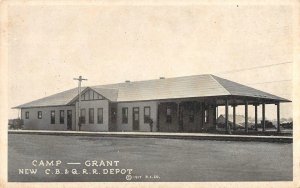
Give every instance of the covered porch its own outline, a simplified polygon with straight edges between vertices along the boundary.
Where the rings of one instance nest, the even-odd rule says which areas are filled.
[[[160,132],[221,132],[229,134],[240,132],[242,130],[237,128],[236,117],[236,109],[238,106],[244,109],[244,114],[240,114],[244,116],[243,134],[247,134],[255,132],[257,133],[261,132],[265,134],[267,129],[266,122],[266,105],[276,105],[277,122],[275,126],[277,134],[281,132],[280,121],[280,104],[284,102],[289,102],[291,101],[284,100],[272,99],[264,97],[238,96],[228,95],[230,96],[224,96],[181,99],[168,100],[158,101],[157,126],[157,130]],[[225,110],[224,115],[225,120],[223,129],[217,129],[217,119],[219,115],[219,107],[224,107]],[[249,106],[254,107],[253,112],[251,111],[254,117],[254,125],[249,126]],[[231,106],[232,108],[232,122],[229,122],[229,112]],[[258,122],[258,114],[261,113],[261,122]],[[259,112],[258,107],[262,107]]]

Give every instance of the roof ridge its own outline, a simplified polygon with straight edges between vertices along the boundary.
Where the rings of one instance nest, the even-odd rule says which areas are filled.
[[[160,78],[155,79],[141,80],[133,81],[128,82],[130,83],[144,82],[153,81],[158,81],[172,79],[185,78],[189,77],[202,76],[210,76],[213,74],[196,74],[194,75],[179,76],[175,77],[166,77],[163,79],[158,79]],[[116,82],[118,83],[106,84],[102,85],[98,85],[88,86],[90,87],[94,87],[107,86],[112,85],[127,84],[124,82]],[[117,89],[115,88],[110,88],[113,89]]]
[[[232,95],[232,93],[225,88],[217,79],[215,79],[216,76],[212,74],[209,74],[215,82],[219,84],[223,89],[229,93],[229,95]]]
[[[258,89],[255,88],[247,85],[243,84],[227,79],[223,78],[213,75],[211,76],[214,77],[215,80],[218,80],[227,82],[235,84],[241,87],[244,87],[252,90],[256,92],[260,92],[264,95],[254,95],[257,97],[261,97],[265,98],[266,97],[270,97],[270,95],[273,99],[275,96],[275,98],[286,101],[290,101],[290,100],[283,98],[271,93],[269,93],[265,91]],[[228,91],[225,86],[224,86],[218,81],[216,82],[218,82]],[[230,95],[237,95],[230,92],[228,92],[232,94]]]

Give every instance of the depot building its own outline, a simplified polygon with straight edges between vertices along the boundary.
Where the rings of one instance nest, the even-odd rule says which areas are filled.
[[[14,108],[21,109],[21,117],[24,121],[24,129],[31,130],[71,130],[78,131],[80,126],[80,131],[142,131],[165,132],[200,132],[216,128],[217,110],[218,106],[225,106],[225,119],[227,131],[231,131],[228,125],[228,106],[233,106],[233,122],[235,122],[235,107],[239,105],[245,106],[245,130],[248,131],[247,125],[248,119],[248,105],[255,105],[255,125],[257,125],[257,107],[262,104],[262,126],[264,131],[265,109],[265,104],[273,104],[277,105],[277,119],[280,120],[280,103],[285,102],[292,102],[286,99],[228,80],[210,74],[200,75],[170,78],[161,78],[153,80],[131,82],[127,81],[122,83],[85,87],[83,86],[80,94],[81,100],[79,108],[79,100],[78,87],[68,90],[15,107]],[[280,132],[280,126],[276,127]]]

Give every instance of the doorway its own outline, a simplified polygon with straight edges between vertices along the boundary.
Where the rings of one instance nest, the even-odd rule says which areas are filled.
[[[67,128],[68,130],[72,130],[72,110],[67,110]]]
[[[133,129],[134,131],[138,131],[139,129],[139,107],[133,107]]]

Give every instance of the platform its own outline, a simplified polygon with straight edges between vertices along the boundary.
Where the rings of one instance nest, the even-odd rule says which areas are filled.
[[[155,132],[97,132],[75,131],[63,131],[41,130],[9,130],[8,133],[11,134],[21,134],[44,135],[68,136],[82,136],[105,137],[111,137],[146,138],[152,138],[175,139],[181,139],[204,140],[208,140],[231,141],[248,141],[269,142],[274,142],[293,143],[293,136],[267,136],[245,135],[232,135],[222,134],[200,133],[177,133]]]

